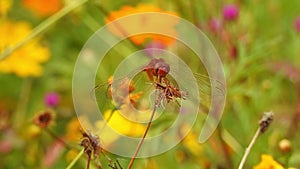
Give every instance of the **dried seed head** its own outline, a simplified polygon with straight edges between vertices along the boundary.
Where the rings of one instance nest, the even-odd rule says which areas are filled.
[[[80,145],[85,148],[84,149],[85,153],[89,156],[93,153],[94,157],[95,157],[99,156],[102,152],[102,147],[101,147],[99,139],[97,135],[95,135],[89,134],[83,131],[82,130],[82,135],[83,137]]]
[[[54,114],[52,112],[45,110],[47,111],[42,112],[42,113],[35,116],[33,120],[36,125],[42,128],[46,128],[50,126],[54,121]]]
[[[260,132],[263,133],[266,131],[273,119],[273,112],[265,112],[262,118],[259,122],[260,128]]]

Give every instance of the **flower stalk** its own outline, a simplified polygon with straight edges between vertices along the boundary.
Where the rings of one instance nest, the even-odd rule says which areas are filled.
[[[159,90],[158,91],[160,92],[158,97],[155,102],[154,107],[152,112],[148,123],[146,127],[146,129],[143,135],[143,136],[139,142],[133,156],[132,157],[128,166],[127,169],[131,169],[138,153],[142,145],[149,130],[156,111],[159,106],[161,101],[163,97],[163,95],[164,93]]]
[[[70,164],[65,168],[67,169],[71,169],[79,159],[84,153],[84,149],[82,149],[79,153],[71,162],[72,163],[68,163]]]
[[[32,87],[32,79],[30,78],[25,78],[23,81],[22,88],[19,96],[19,100],[18,101],[16,110],[13,118],[13,122],[14,128],[18,129],[19,128],[21,127],[24,121],[27,108],[29,100]]]
[[[246,149],[243,157],[239,165],[238,169],[242,169],[251,150],[259,135],[264,133],[267,130],[273,119],[273,112],[265,112],[262,118],[259,122],[259,127],[256,132],[251,141],[249,145]]]

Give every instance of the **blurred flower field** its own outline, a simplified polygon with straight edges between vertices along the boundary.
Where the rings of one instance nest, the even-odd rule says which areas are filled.
[[[123,135],[142,138],[148,124],[139,124],[122,117],[120,110],[128,112],[128,116],[132,115],[124,100],[120,99],[121,104],[114,107],[108,99],[103,116],[107,123],[103,121],[87,122],[86,126],[90,125],[105,134],[106,138],[100,138],[91,131],[83,129],[79,122],[89,121],[83,117],[78,117],[74,108],[72,94],[72,80],[76,60],[86,42],[98,29],[124,16],[146,12],[158,12],[182,18],[194,24],[208,37],[220,56],[226,77],[226,103],[221,122],[211,137],[204,143],[199,143],[198,139],[204,119],[199,116],[194,126],[182,125],[178,131],[178,136],[192,126],[192,129],[180,143],[170,150],[160,155],[147,158],[135,159],[132,169],[182,168],[195,169],[229,169],[238,168],[246,150],[256,131],[264,125],[261,120],[264,112],[273,111],[273,121],[265,132],[261,132],[249,153],[243,168],[260,169],[291,169],[300,168],[300,135],[299,131],[300,117],[300,1],[296,0],[287,1],[279,0],[229,0],[221,1],[199,0],[185,0],[164,1],[152,0],[114,1],[102,0],[0,0],[0,157],[0,169],[31,168],[43,169],[58,168],[128,168],[131,158],[109,153],[100,144],[112,144],[120,138],[111,135],[106,128],[107,124]],[[97,84],[110,81],[109,77],[113,74],[114,70],[124,57],[139,50],[145,49],[145,55],[150,58],[160,53],[152,52],[153,48],[164,50],[176,51],[192,70],[205,71],[192,52],[186,52],[186,47],[173,38],[154,34],[143,34],[129,37],[110,50],[103,61],[104,65],[99,67],[95,87],[97,100],[102,103],[103,92],[97,92]],[[128,95],[130,104],[136,107],[149,106],[144,96],[147,90],[136,83],[127,82],[130,86]],[[177,37],[176,21],[165,22],[162,29],[155,20],[142,18],[133,22],[146,28],[161,29]],[[176,117],[176,113],[166,112],[160,120],[152,122],[148,135],[153,136],[169,127]],[[110,26],[111,33],[118,38],[124,38],[124,34]],[[139,117],[146,120],[151,112],[144,111],[145,116]],[[104,88],[106,94],[111,94],[111,90]],[[116,145],[121,149],[128,144]],[[177,105],[173,102],[170,107]]]

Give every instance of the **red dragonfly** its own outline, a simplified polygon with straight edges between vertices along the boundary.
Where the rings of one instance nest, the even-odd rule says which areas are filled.
[[[140,93],[135,95],[136,88],[138,88],[137,91],[145,91],[145,89],[149,89],[149,85],[147,86],[143,85],[139,89],[138,81],[150,81],[152,85],[155,89],[159,89],[165,93],[165,99],[167,103],[179,99],[185,99],[189,98],[188,93],[184,91],[180,90],[172,78],[169,74],[170,70],[170,66],[164,59],[160,58],[152,58],[149,63],[141,68],[141,72],[142,71],[146,72],[146,79],[142,77],[136,78],[138,79],[131,80],[125,77],[112,80],[111,79],[106,82],[95,87],[96,93],[96,98],[103,103],[103,98],[111,97],[111,92],[112,94],[111,88],[113,82],[117,82],[118,86],[115,90],[120,90],[121,92],[125,91],[129,94],[121,96],[124,97],[128,97],[131,103],[135,104],[135,99],[139,97]],[[219,81],[215,79],[209,78],[208,76],[199,74],[193,74],[195,78],[200,89],[199,93],[200,93],[202,100],[209,102],[211,96],[210,91],[211,93],[212,88],[216,89],[218,95],[225,95],[225,91],[222,89],[224,85]],[[116,97],[118,103],[123,103],[121,98]],[[201,103],[204,107],[208,107],[208,103],[203,102]]]
[[[162,82],[162,78],[165,78],[169,72],[170,71],[170,67],[168,63],[167,63],[161,58],[157,59],[155,58],[151,60],[148,65],[146,65],[143,69],[143,71],[146,71],[149,78],[152,82],[154,80],[153,77],[156,77],[156,81],[160,83]]]

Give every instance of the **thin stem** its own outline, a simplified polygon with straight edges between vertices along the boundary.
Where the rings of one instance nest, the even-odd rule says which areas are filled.
[[[126,30],[126,29],[124,29],[122,25],[121,25],[117,22],[113,22],[119,18],[113,18],[115,17],[111,16],[110,15],[111,21],[109,22],[113,23],[113,24],[118,31],[122,34],[122,36],[126,37],[130,37],[127,35],[129,34]],[[109,15],[110,14],[108,10],[107,10],[101,5],[99,5],[97,6],[102,13],[106,16],[110,16]],[[140,46],[132,42],[134,41],[130,40],[128,41],[130,45],[137,49],[145,48],[141,45]],[[124,27],[126,28],[126,26]]]
[[[218,137],[221,143],[222,149],[226,162],[227,168],[233,168],[232,159],[231,161],[230,155],[226,146],[227,146],[225,142],[222,137],[222,130],[220,126],[220,124],[217,129],[218,131]]]
[[[162,97],[162,93],[160,93],[158,99],[157,98],[152,112],[151,115],[150,119],[146,127],[146,129],[142,138],[138,144],[134,154],[132,157],[130,162],[127,168],[127,169],[131,169],[138,153],[141,147],[148,132],[152,123],[153,118],[157,108],[158,108],[160,102]]]
[[[195,1],[196,0],[190,0],[189,3],[190,8],[191,10],[190,9],[192,19],[191,19],[196,26],[199,27],[199,24],[197,16],[196,9],[197,5],[194,4],[196,4]]]
[[[90,155],[89,153],[88,158],[86,169],[89,169],[90,168],[91,154]]]
[[[52,137],[57,140],[61,143],[68,149],[72,149],[72,147],[65,142],[62,138],[58,137],[55,133],[50,130],[51,129],[46,128],[45,131]]]
[[[246,149],[243,157],[239,165],[238,169],[242,169],[250,152],[259,135],[261,132],[261,128],[258,128],[258,130],[256,132],[249,145]]]
[[[66,168],[67,169],[71,169],[82,155],[84,154],[84,150],[83,148],[80,152],[71,162]]]
[[[97,20],[96,20],[89,14],[87,14],[83,16],[84,18],[82,20],[85,25],[92,31],[94,32],[94,31],[98,30],[101,25],[98,24]],[[114,50],[118,53],[118,55],[123,57],[125,58],[127,56],[126,53],[131,53],[131,48],[127,47],[126,45],[122,45],[118,51],[118,49]],[[133,46],[135,48],[140,49],[130,40],[126,40],[123,42],[125,42],[129,45]],[[115,28],[120,29],[122,28],[118,28],[121,26],[119,26]],[[108,41],[107,44],[110,44]],[[122,35],[125,37],[127,36]],[[99,36],[98,33],[97,36]],[[102,38],[101,36],[100,38]],[[103,40],[105,40],[104,38]],[[123,52],[120,52],[121,51]]]
[[[89,0],[76,0],[78,1],[73,1],[67,6],[62,9],[58,12],[51,16],[33,29],[31,33],[25,38],[14,46],[10,47],[5,49],[3,53],[0,54],[0,60],[4,59],[5,58],[11,54],[14,51],[21,47],[28,42],[37,36],[41,33],[51,25],[60,19],[74,9],[79,6],[83,4]]]
[[[251,150],[255,142],[260,134],[262,134],[268,129],[270,125],[273,120],[273,116],[274,116],[272,111],[270,112],[264,112],[263,116],[259,122],[259,127],[252,139],[248,147],[246,148],[245,153],[239,165],[238,169],[242,169]]]
[[[28,104],[31,91],[32,83],[32,79],[28,78],[25,78],[23,82],[22,88],[21,91],[17,105],[17,107],[14,116],[13,120],[13,124],[15,128],[19,128],[22,124],[24,121],[24,116],[27,108],[27,104]]]
[[[99,130],[100,132],[103,131],[111,119],[114,113],[117,109],[115,108],[111,110],[109,116],[106,121],[106,122],[103,127]]]
[[[223,129],[222,132],[222,138],[226,144],[230,146],[235,153],[238,153],[242,151],[242,147],[238,141],[225,129]]]
[[[290,139],[294,137],[298,130],[297,130],[300,117],[300,81],[299,81],[296,83],[297,87],[297,99],[296,112],[295,110],[294,114],[291,119],[291,123],[290,123],[288,131],[286,135],[286,137]],[[300,74],[300,71],[299,72]]]

